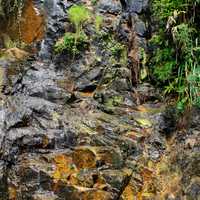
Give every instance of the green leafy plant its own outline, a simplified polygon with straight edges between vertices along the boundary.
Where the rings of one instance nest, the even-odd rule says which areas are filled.
[[[152,72],[153,77],[157,80],[158,85],[164,86],[164,94],[173,94],[177,95],[177,107],[179,111],[183,111],[187,107],[196,106],[200,106],[200,58],[199,32],[195,23],[195,15],[190,11],[196,7],[200,2],[199,0],[182,0],[178,1],[174,0],[153,0],[153,11],[155,19],[159,24],[160,29],[154,35],[150,41],[150,43],[155,49],[152,56],[149,60],[149,64]]]

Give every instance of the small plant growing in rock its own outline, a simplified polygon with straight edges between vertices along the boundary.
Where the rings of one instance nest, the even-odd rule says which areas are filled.
[[[60,53],[64,51],[65,50],[70,54],[76,55],[79,54],[80,50],[86,46],[87,44],[87,37],[82,31],[77,39],[77,40],[75,38],[75,33],[71,33],[67,32],[69,33],[65,33],[64,37],[57,41],[54,47],[54,49],[56,53]],[[75,40],[76,40],[76,42],[75,44]]]
[[[102,48],[108,50],[109,50],[110,54],[111,54],[110,59],[114,61],[116,64],[116,62],[121,65],[124,66],[126,66],[128,61],[127,54],[127,49],[125,45],[118,41],[112,36],[109,34],[102,34],[101,37],[102,41],[103,39],[103,44]]]
[[[75,5],[71,7],[68,12],[70,21],[74,24],[76,31],[76,41],[80,35],[80,32],[81,34],[83,24],[91,18],[91,14],[89,10],[84,6],[80,5]]]
[[[124,45],[118,42],[114,43],[113,43],[111,48],[110,49],[114,57],[115,56],[120,56],[124,49],[125,48]]]
[[[87,37],[84,32],[83,29],[83,24],[90,19],[91,15],[91,14],[88,9],[84,6],[80,5],[75,5],[71,7],[68,12],[70,21],[75,27],[75,31],[77,32],[73,33],[69,32],[65,33],[64,37],[63,37],[57,41],[54,47],[54,49],[56,53],[60,53],[64,51],[65,50],[69,53],[75,55],[79,54],[80,50],[86,46],[87,44]]]
[[[141,59],[140,57],[141,62],[140,77],[141,82],[142,81],[147,78],[148,74],[148,69],[146,65],[147,63],[147,55],[144,48],[140,48],[139,50],[140,54]]]
[[[103,18],[101,16],[97,15],[95,18],[95,24],[96,32],[99,33],[101,26],[103,22]]]

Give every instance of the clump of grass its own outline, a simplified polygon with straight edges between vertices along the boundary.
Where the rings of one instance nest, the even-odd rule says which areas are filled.
[[[76,38],[75,33],[73,33],[67,32],[62,38],[57,41],[54,47],[54,49],[56,53],[60,53],[64,51],[65,50],[70,54],[76,55],[80,53],[81,49],[85,48],[87,45],[87,36],[82,32],[80,33],[78,38]]]
[[[82,30],[83,26],[83,25],[86,21],[90,20],[91,16],[91,13],[90,12],[85,6],[81,5],[75,5],[71,7],[68,12],[69,16],[69,19],[72,24],[74,24],[76,31],[76,39],[78,38]]]
[[[95,28],[97,33],[101,32],[100,31],[101,26],[103,22],[103,17],[102,17],[98,15],[95,17]]]
[[[70,54],[76,55],[80,53],[80,50],[87,46],[87,43],[88,39],[86,35],[83,30],[83,26],[85,22],[89,21],[91,17],[91,13],[90,12],[85,6],[81,5],[75,5],[71,7],[68,12],[70,22],[75,26],[75,33],[67,32],[62,38],[57,41],[54,47],[54,49],[56,53],[60,53],[64,51],[65,50]]]

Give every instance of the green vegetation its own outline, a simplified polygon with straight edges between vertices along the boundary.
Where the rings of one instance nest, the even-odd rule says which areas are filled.
[[[127,51],[126,46],[120,43],[115,40],[112,40],[110,44],[111,45],[113,46],[110,46],[110,51],[111,49],[112,54],[115,58],[119,58],[119,60],[122,65],[126,65],[127,63]]]
[[[56,53],[60,53],[64,51],[65,50],[70,54],[76,55],[79,54],[80,51],[87,46],[87,36],[82,32],[80,33],[78,38],[76,39],[75,33],[71,33],[67,32],[69,33],[65,33],[64,37],[57,41],[54,47],[54,49]]]
[[[62,38],[57,41],[54,47],[54,49],[56,53],[60,53],[64,51],[65,50],[70,54],[76,55],[80,53],[80,51],[86,47],[89,41],[89,40],[84,31],[83,27],[85,23],[90,22],[92,18],[93,19],[95,27],[96,33],[100,33],[100,29],[103,22],[103,18],[102,17],[98,15],[96,16],[91,13],[84,5],[73,5],[68,11],[69,19],[75,29],[75,33],[69,32],[65,33],[65,34]]]
[[[71,7],[68,12],[70,21],[73,25],[74,24],[76,31],[76,39],[78,39],[78,37],[79,37],[82,30],[82,27],[84,23],[90,19],[91,15],[91,14],[88,9],[84,6],[80,5],[75,5]]]
[[[110,58],[110,59],[114,59],[115,63],[117,61],[119,63],[124,66],[127,64],[127,49],[125,45],[115,39],[112,35],[108,34],[104,35],[101,35],[103,42],[102,41],[103,48],[110,51],[112,55]]]
[[[125,48],[123,44],[120,43],[113,40],[111,40],[109,44],[110,45],[110,49],[113,55],[116,56],[120,56],[124,50],[124,48]]]
[[[111,109],[116,106],[118,106],[123,103],[124,100],[122,96],[116,95],[111,97],[107,99],[106,98],[105,106],[110,109]]]
[[[99,0],[91,0],[92,5],[96,5],[98,1]]]
[[[144,49],[145,48],[140,48],[141,61],[140,76],[140,80],[142,81],[147,78],[148,74],[147,61],[147,55]]]
[[[87,8],[81,5],[75,5],[71,7],[68,12],[70,21],[75,27],[75,31],[77,32],[73,33],[69,32],[65,33],[64,37],[63,37],[57,41],[54,47],[56,53],[59,53],[64,51],[65,50],[69,53],[75,55],[79,54],[80,50],[87,46],[88,39],[86,35],[83,30],[83,27],[84,23],[90,20],[91,14]]]
[[[168,17],[172,16],[174,12],[185,12],[189,11],[192,7],[198,5],[196,4],[200,3],[200,0],[153,0],[153,12],[154,16],[155,16],[159,19],[165,21],[160,21],[160,23],[164,23]]]
[[[200,30],[198,30],[197,20],[199,16],[196,12],[197,5],[200,3],[200,0],[153,0],[152,4],[154,17],[156,21],[156,24],[159,24],[159,28],[150,41],[151,46],[155,48],[152,56],[149,60],[149,63],[152,74],[152,78],[156,81],[158,85],[164,87],[164,94],[172,94],[177,96],[177,107],[181,112],[187,107],[196,106],[200,106],[200,47],[199,43],[200,37]]]
[[[100,31],[101,26],[103,22],[103,18],[101,16],[97,15],[95,19],[95,24],[96,32],[99,33]]]

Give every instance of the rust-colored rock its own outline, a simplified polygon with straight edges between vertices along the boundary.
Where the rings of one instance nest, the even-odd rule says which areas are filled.
[[[21,14],[18,13],[17,16],[9,18],[5,25],[2,26],[0,31],[0,48],[2,47],[1,46],[5,46],[4,42],[4,35],[8,35],[6,36],[9,37],[14,41],[18,41],[23,42],[26,44],[30,44],[36,41],[40,41],[43,38],[44,34],[45,22],[42,9],[36,8],[36,7],[33,0],[26,0],[24,6],[22,10],[20,10]]]
[[[127,186],[124,190],[122,194],[122,199],[125,200],[132,200],[136,199],[135,193],[133,188],[130,184],[128,185]]]
[[[44,21],[43,17],[36,8],[35,8],[33,3],[32,0],[29,0],[25,5],[22,16],[20,26],[21,35],[21,39],[26,43],[32,43],[33,41],[40,40],[42,39],[44,32]]]
[[[113,199],[111,195],[111,193],[101,190],[89,190],[87,191],[86,191],[82,193],[82,198],[80,199],[87,200],[111,200]]]
[[[121,167],[123,162],[121,153],[115,149],[107,147],[91,147],[83,146],[78,148],[77,148],[73,154],[73,161],[77,167],[77,168],[81,169],[82,168],[94,168],[99,165],[112,166],[115,168],[119,168]]]
[[[76,172],[76,168],[73,164],[72,158],[69,156],[63,154],[59,154],[54,157],[55,166],[55,170],[53,174],[54,181],[56,182],[60,180],[64,181],[62,182],[67,182],[67,181],[72,173]]]
[[[83,147],[81,148],[76,149],[76,150],[73,154],[73,160],[76,165],[79,169],[82,168],[94,168],[96,165],[96,156],[94,152],[93,153],[92,148]]]

